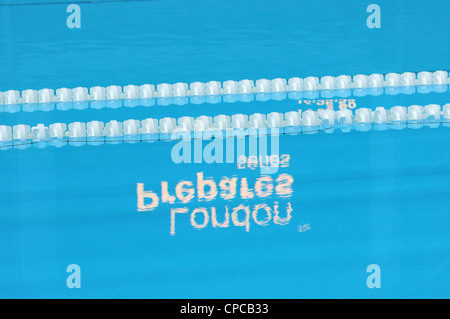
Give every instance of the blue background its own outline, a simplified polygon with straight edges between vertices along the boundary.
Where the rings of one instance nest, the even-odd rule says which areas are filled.
[[[291,166],[279,170],[294,177],[292,197],[243,200],[162,204],[154,212],[137,212],[136,183],[143,182],[146,189],[158,191],[161,181],[168,181],[172,191],[179,180],[195,180],[195,172],[203,172],[217,182],[224,176],[246,177],[253,182],[260,175],[259,171],[237,169],[236,164],[174,164],[169,156],[174,142],[164,142],[17,150],[0,151],[0,297],[15,298],[30,297],[83,298],[111,297],[190,298],[416,298],[449,297],[450,246],[449,183],[449,128],[378,131],[286,136],[280,136],[280,154],[290,154]],[[0,1],[0,91],[49,88],[183,82],[362,74],[449,69],[449,9],[447,1],[376,1],[381,7],[381,29],[369,29],[366,25],[368,1],[225,1],[203,0],[192,2],[169,0],[81,4],[82,29],[67,29],[66,4],[17,5],[27,1]],[[117,120],[224,114],[298,110],[296,100],[276,101],[209,105],[162,106],[76,111],[1,113],[1,123],[6,125],[101,120]],[[193,229],[188,216],[177,215],[176,236],[169,234],[171,207],[215,207],[221,217],[225,206],[272,204],[279,201],[282,215],[287,201],[293,206],[292,218],[287,225],[251,226],[248,233],[241,227]],[[448,93],[404,95],[356,98],[358,106],[367,107],[438,103],[442,105],[448,102]],[[81,289],[68,289],[66,267],[73,262],[81,267]],[[366,267],[374,263],[381,266],[381,289],[368,289]],[[297,227],[306,223],[312,225],[310,230],[300,233]]]

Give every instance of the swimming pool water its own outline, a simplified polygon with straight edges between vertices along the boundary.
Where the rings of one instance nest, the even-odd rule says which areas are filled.
[[[19,149],[0,151],[0,298],[95,298],[100,297],[151,298],[449,298],[450,243],[449,148],[450,128],[441,125],[437,128],[343,132],[285,135],[279,137],[279,152],[287,164],[269,177],[274,190],[257,192],[256,182],[266,175],[250,165],[193,163],[173,164],[170,151],[177,142],[131,143]],[[382,28],[368,30],[366,8],[371,1],[243,1],[182,1],[168,0],[81,4],[82,29],[67,29],[67,4],[29,4],[33,1],[0,1],[0,91],[66,87],[237,80],[247,79],[381,73],[449,69],[449,10],[445,1],[377,1],[382,9]],[[307,108],[294,100],[278,101],[146,106],[43,112],[0,113],[1,124],[9,125],[102,120],[100,121],[226,114],[284,112]],[[439,104],[449,103],[449,92],[354,97],[358,107]],[[156,210],[138,211],[138,183],[144,184],[144,189],[156,193],[160,201]],[[199,174],[218,185],[218,193],[210,201],[198,198]],[[381,266],[381,289],[368,289],[366,267],[372,263]],[[81,289],[67,289],[67,265],[78,264],[81,268]],[[190,181],[195,189],[194,198],[183,204],[175,188],[181,181]],[[222,198],[219,183],[233,178],[237,179],[234,198]],[[221,224],[227,207],[230,215],[229,227],[213,227],[213,209]],[[264,208],[253,218],[254,207],[265,204],[270,208],[270,220],[264,225]],[[175,203],[164,202],[161,188],[165,181]],[[242,182],[245,178],[254,198],[246,198]],[[231,215],[236,207],[245,207],[235,222]],[[186,208],[188,213],[179,213],[171,220],[171,209]],[[242,225],[246,206],[250,210],[248,226]],[[194,209],[203,209],[192,218]]]

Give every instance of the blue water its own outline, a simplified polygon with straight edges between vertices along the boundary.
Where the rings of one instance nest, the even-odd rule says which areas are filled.
[[[170,155],[175,142],[130,143],[4,150],[0,155],[0,298],[95,298],[100,297],[151,298],[448,298],[450,294],[450,204],[449,127],[429,128],[362,132],[280,135],[280,155],[289,155],[289,165],[272,174],[274,190],[268,197],[257,197],[254,182],[263,175],[260,170],[231,164],[174,164]],[[82,29],[67,29],[67,4],[25,5],[34,1],[1,1],[0,11],[0,91],[49,88],[227,80],[422,71],[449,70],[450,10],[446,1],[377,1],[382,10],[382,28],[369,30],[366,25],[368,1],[211,1],[138,1],[82,4]],[[293,100],[278,101],[127,107],[63,111],[0,113],[1,123],[7,125],[102,120],[117,120],[225,114],[283,112],[305,108]],[[198,200],[198,191],[189,203],[165,203],[161,198],[161,182],[167,182],[170,195],[174,196],[177,183],[190,180],[196,188],[200,171],[217,185],[225,178],[237,177],[237,191],[233,199],[223,199],[218,193],[212,201]],[[353,97],[359,107],[369,107],[436,103],[442,105],[449,102],[449,92]],[[248,230],[231,220],[226,228],[212,227],[212,209],[216,209],[218,222],[223,222],[226,206],[230,213],[241,204],[252,212],[261,203],[271,208],[271,218],[266,226],[258,225],[251,215]],[[156,193],[161,201],[155,210],[138,212],[137,183]],[[81,289],[68,289],[66,267],[72,263],[81,266]],[[368,289],[366,267],[372,263],[381,267],[381,288]],[[205,207],[209,219],[202,230],[192,226],[204,222],[201,213],[191,222],[191,212]],[[277,193],[275,180],[281,175],[291,178],[293,184]],[[241,193],[242,178],[246,178],[254,197],[246,200]],[[274,210],[277,204],[280,218],[285,218],[289,206],[292,210],[289,222],[275,224]],[[171,209],[188,208],[188,213],[175,215],[175,222],[171,222]],[[246,217],[242,210],[237,223]],[[258,221],[265,216],[261,210]]]

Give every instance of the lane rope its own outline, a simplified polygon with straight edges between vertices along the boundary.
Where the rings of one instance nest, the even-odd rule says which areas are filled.
[[[167,117],[160,119],[148,118],[141,121],[132,119],[121,122],[113,120],[106,123],[99,121],[64,123],[54,123],[48,126],[41,124],[32,127],[22,124],[12,126],[0,125],[0,149],[19,148],[26,148],[34,145],[38,147],[53,146],[76,145],[130,142],[146,141],[150,142],[168,140],[177,140],[183,138],[200,138],[245,136],[267,134],[314,134],[321,131],[332,132],[335,128],[347,132],[354,130],[360,131],[413,128],[417,129],[427,126],[434,129],[442,125],[450,128],[450,102],[442,106],[435,104],[424,105],[412,105],[408,107],[396,106],[389,109],[378,107],[374,110],[369,108],[347,109],[336,111],[330,109],[298,111],[292,111],[284,113],[272,112],[268,114],[255,113],[250,115],[241,114],[227,115],[221,114],[214,117],[208,116],[200,116],[196,118],[187,116],[176,118]]]
[[[23,111],[29,112],[36,111],[45,111],[96,108],[115,108],[125,106],[127,107],[177,104],[176,105],[226,102],[231,103],[239,101],[250,102],[255,99],[259,101],[308,98],[309,99],[322,98],[374,95],[389,94],[387,95],[436,92],[447,92],[450,84],[450,75],[448,71],[440,71],[430,72],[425,71],[416,73],[412,72],[364,75],[360,74],[352,76],[348,75],[300,78],[296,77],[288,79],[279,78],[271,80],[266,79],[233,81],[218,81],[168,84],[164,83],[156,85],[151,84],[119,86],[114,85],[106,87],[95,86],[90,88],[82,87],[71,89],[67,88],[34,90],[30,89],[21,91],[11,90],[0,92],[0,111],[12,113]]]

